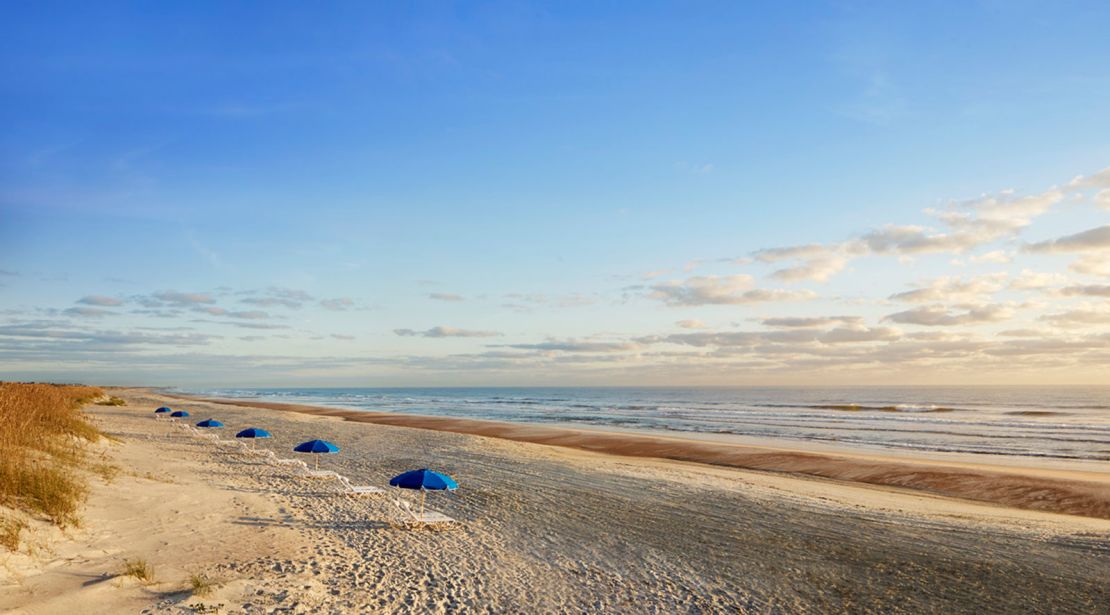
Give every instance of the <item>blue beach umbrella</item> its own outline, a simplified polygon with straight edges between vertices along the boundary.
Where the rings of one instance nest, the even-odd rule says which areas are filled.
[[[340,449],[335,445],[325,441],[316,439],[302,443],[293,448],[293,452],[320,454],[329,454],[338,453]],[[315,466],[318,470],[318,456],[315,459]]]
[[[419,469],[406,472],[394,477],[389,482],[390,486],[406,489],[421,490],[420,514],[423,514],[425,494],[427,490],[457,490],[457,482],[447,475],[427,469]]]
[[[172,412],[171,408],[165,407],[158,407],[154,412],[156,416],[155,418],[161,418],[165,414]]]
[[[251,439],[252,447],[254,446],[254,440],[258,438],[268,438],[272,437],[268,431],[258,428],[251,427],[238,432],[235,437],[238,438],[247,438]]]
[[[195,425],[198,427],[207,428],[219,428],[224,426],[224,424],[214,419],[210,418],[199,422]]]
[[[180,411],[175,411],[170,414],[170,418],[182,418],[190,416],[188,412],[182,410]]]

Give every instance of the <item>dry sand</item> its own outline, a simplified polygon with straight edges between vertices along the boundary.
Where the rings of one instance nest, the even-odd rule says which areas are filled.
[[[223,603],[223,612],[723,613],[866,612],[901,613],[1106,613],[1110,598],[1110,521],[1102,518],[1026,510],[896,488],[878,481],[848,482],[812,476],[813,460],[803,455],[801,475],[646,457],[612,455],[514,440],[200,401],[173,400],[141,390],[112,392],[128,400],[129,406],[91,408],[105,430],[121,440],[108,448],[125,472],[108,484],[96,484],[86,510],[84,528],[64,537],[41,535],[37,554],[7,556],[7,584],[0,587],[0,609],[31,613],[82,612],[195,612],[189,605]],[[213,415],[227,424],[227,433],[250,425],[268,428],[276,436],[265,444],[285,457],[296,442],[319,436],[343,447],[341,454],[324,457],[321,466],[344,473],[355,483],[385,485],[389,477],[407,468],[430,467],[452,474],[461,484],[458,493],[428,495],[429,506],[463,522],[447,532],[398,529],[394,509],[384,497],[354,499],[337,495],[335,482],[291,477],[289,471],[221,452],[204,440],[176,433],[150,413],[164,403],[189,410],[197,420]],[[1096,502],[1104,476],[1062,476],[950,464],[944,471],[968,473],[1082,482]],[[127,557],[143,557],[155,566],[157,583],[149,585],[113,576]],[[186,592],[189,573],[202,573],[221,581],[213,594],[203,601]],[[1059,506],[1058,492],[1049,490],[1044,499]]]

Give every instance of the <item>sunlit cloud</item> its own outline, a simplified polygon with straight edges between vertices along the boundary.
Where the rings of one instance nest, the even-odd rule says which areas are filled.
[[[816,294],[811,291],[792,291],[777,289],[752,289],[753,278],[749,275],[739,274],[726,276],[696,276],[681,280],[674,280],[658,284],[652,286],[647,296],[673,306],[728,305],[783,301],[799,301],[815,298]]]

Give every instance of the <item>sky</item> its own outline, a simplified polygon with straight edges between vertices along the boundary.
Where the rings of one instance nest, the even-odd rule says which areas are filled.
[[[192,387],[313,386],[1100,384],[1110,372],[1110,3],[1025,1],[904,2],[665,2],[37,3],[9,5],[0,30],[0,378]]]

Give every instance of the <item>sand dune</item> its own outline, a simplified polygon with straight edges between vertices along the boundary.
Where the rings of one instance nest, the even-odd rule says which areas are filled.
[[[1074,473],[1074,478],[1062,478],[1060,472],[1040,473],[1034,468],[1002,471],[975,467],[968,464],[933,464],[896,458],[884,459],[874,456],[858,457],[735,445],[685,439],[458,418],[347,410],[295,404],[221,399],[207,399],[224,404],[292,411],[315,415],[337,417],[350,421],[427,429],[565,447],[632,457],[645,457],[702,463],[755,470],[798,474],[885,487],[908,489],[1025,509],[1110,519],[1110,474]]]

